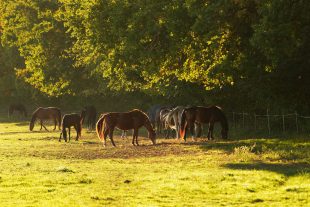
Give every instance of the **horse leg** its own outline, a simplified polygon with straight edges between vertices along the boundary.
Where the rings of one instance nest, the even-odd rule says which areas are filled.
[[[193,140],[195,140],[196,136],[195,138],[194,129],[194,124],[193,124],[189,126],[190,132]]]
[[[139,146],[138,141],[138,128],[136,131],[136,145]]]
[[[79,133],[78,128],[75,124],[74,127],[76,131],[76,141],[78,141],[79,135]]]
[[[214,139],[213,135],[214,123],[215,122],[211,122],[210,125],[210,131],[211,139]]]
[[[116,147],[116,146],[113,139],[113,133],[114,129],[110,129],[109,132],[109,136],[113,146]]]
[[[70,136],[71,128],[70,126],[68,129],[69,142],[70,140],[70,138],[71,134]]]
[[[133,132],[132,145],[136,146],[135,145],[135,139],[136,133],[136,129],[134,129]]]
[[[213,133],[214,123],[212,122],[209,123],[208,136],[208,140],[214,139],[213,138]]]
[[[42,120],[40,121],[41,125],[41,129],[39,130],[42,130],[42,126],[46,131],[50,131],[43,125],[43,121]]]
[[[168,129],[166,129],[165,138],[168,139],[169,137],[170,130]]]
[[[198,123],[195,123],[195,136],[197,137],[201,137],[202,131],[202,124]]]
[[[42,129],[43,123],[42,122],[44,121],[40,120],[40,124],[41,128],[40,126],[40,132]]]
[[[106,145],[106,139],[109,133],[109,129],[105,129],[104,132],[104,143],[103,144],[105,148]]]
[[[54,118],[54,127],[53,131],[56,130],[56,124],[57,126],[56,118]]]
[[[210,133],[211,129],[210,131],[211,127],[211,123],[209,123],[208,131],[208,135],[207,136],[208,140],[210,140]]]

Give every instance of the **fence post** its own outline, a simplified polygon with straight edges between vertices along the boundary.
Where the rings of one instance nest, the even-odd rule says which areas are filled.
[[[285,132],[285,116],[282,112],[282,120],[283,132]]]
[[[299,133],[298,120],[298,115],[296,111],[295,114],[295,120],[297,133]]]
[[[267,121],[269,134],[270,136],[271,131],[270,126],[270,122],[269,111],[267,108]]]

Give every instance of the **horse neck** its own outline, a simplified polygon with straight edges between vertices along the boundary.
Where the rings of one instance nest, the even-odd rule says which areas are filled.
[[[147,132],[154,132],[154,130],[149,119],[147,117],[144,124],[145,128],[149,131]]]
[[[37,117],[37,114],[35,112],[32,116],[31,121],[31,123],[34,123]]]

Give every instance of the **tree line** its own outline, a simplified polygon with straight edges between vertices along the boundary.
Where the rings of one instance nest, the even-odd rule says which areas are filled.
[[[163,0],[0,0],[1,41],[0,54],[0,90],[5,98],[27,95],[27,97],[102,97],[114,96],[119,98],[126,93],[129,98],[135,97],[154,102],[160,101],[202,105],[219,104],[229,109],[260,110],[271,108],[283,111],[296,110],[301,112],[309,110],[310,86],[308,81],[310,77],[309,65],[310,61],[310,14],[310,1],[302,0]]]

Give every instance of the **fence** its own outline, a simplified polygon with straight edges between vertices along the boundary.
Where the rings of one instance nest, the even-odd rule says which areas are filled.
[[[259,122],[261,118],[262,119],[267,123],[264,123],[265,127],[267,127],[268,132],[270,135],[273,129],[273,126],[277,125],[279,126],[280,125],[281,130],[283,133],[287,131],[294,131],[298,133],[301,131],[303,132],[310,131],[310,116],[306,116],[300,115],[297,112],[288,114],[270,114],[268,109],[266,113],[267,114],[261,114],[242,112],[230,112],[232,120],[232,126],[235,128],[240,127],[244,129],[247,128],[251,128],[251,127],[256,131],[260,129],[262,124],[261,122],[259,126]],[[309,123],[307,123],[307,120],[309,120]]]

